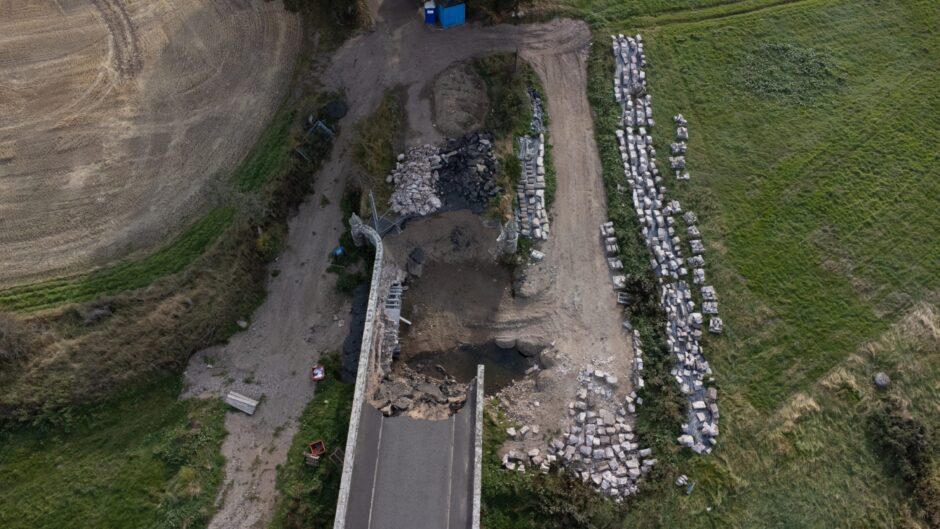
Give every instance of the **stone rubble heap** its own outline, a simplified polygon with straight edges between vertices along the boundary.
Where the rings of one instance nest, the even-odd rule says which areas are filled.
[[[522,236],[537,240],[547,240],[550,232],[550,228],[545,199],[545,140],[543,132],[544,113],[542,107],[542,102],[538,92],[530,87],[529,94],[533,109],[533,116],[530,128],[533,134],[519,137],[519,155],[522,172],[516,189],[518,206],[516,213]]]
[[[635,389],[640,391],[645,386],[645,382],[642,376],[643,368],[643,358],[642,343],[640,337],[639,331],[635,330],[632,331],[633,337],[633,343],[634,355],[632,375]],[[628,410],[631,414],[635,413],[635,409],[630,408],[628,404]]]
[[[614,391],[618,383],[617,377],[589,366],[578,374],[579,387],[576,400],[569,404],[569,415],[574,422],[565,429],[561,437],[554,439],[550,442],[546,458],[554,457],[565,469],[603,493],[619,501],[638,492],[638,482],[656,463],[649,448],[641,449],[636,441],[630,422],[635,406],[642,403],[642,399],[633,392],[620,404]]]
[[[446,409],[454,413],[465,405],[467,396],[467,386],[459,383],[453,377],[445,376],[443,381],[421,374],[406,367],[401,367],[383,377],[371,398],[371,403],[386,416],[396,416],[411,410]]]
[[[531,131],[535,133],[542,133],[544,130],[544,109],[541,96],[537,90],[530,85],[527,90],[532,106],[532,119],[530,125]]]
[[[667,317],[666,328],[667,344],[678,362],[673,374],[689,402],[687,423],[683,425],[683,435],[678,438],[679,443],[701,453],[710,453],[718,432],[717,390],[705,386],[706,376],[711,380],[711,370],[702,353],[700,342],[703,314],[696,311],[690,287],[686,280],[689,273],[687,266],[693,267],[693,283],[704,284],[703,258],[704,246],[700,239],[693,239],[690,244],[693,256],[687,260],[683,258],[677,222],[673,215],[682,213],[680,202],[674,200],[666,202],[663,181],[656,164],[656,154],[651,136],[645,128],[653,126],[651,96],[646,94],[645,61],[641,36],[629,37],[620,35],[613,38],[613,52],[616,59],[615,98],[623,107],[623,129],[616,132],[623,161],[626,178],[631,187],[634,206],[642,227],[642,233],[651,254],[651,265],[660,284],[660,300]],[[684,155],[670,157],[670,166],[680,172],[685,166]],[[684,217],[690,235],[699,233],[692,229],[697,219],[693,213],[687,212]],[[684,142],[688,137],[683,117],[677,137]],[[676,143],[672,151],[678,155],[685,147]],[[713,299],[707,308],[717,312],[717,302]]]
[[[669,159],[678,180],[689,180],[691,175],[686,171],[682,171],[685,167],[685,154],[687,150],[688,131],[687,126],[687,121],[680,113],[673,118],[677,126],[676,137],[678,141],[671,144],[671,150],[674,157]]]
[[[495,177],[497,165],[493,149],[494,134],[485,131],[465,135],[459,138],[449,139],[439,153],[432,168],[439,177],[435,179],[437,192],[450,207],[468,207],[478,214],[486,208],[491,198],[500,194],[503,190],[497,185]]]
[[[717,390],[713,388],[706,388],[704,380],[712,374],[708,362],[704,357],[700,343],[702,322],[702,313],[695,312],[695,304],[692,300],[691,290],[685,281],[664,283],[661,286],[661,302],[666,312],[667,320],[666,331],[668,348],[676,355],[677,363],[671,373],[680,387],[680,392],[686,396],[690,405],[688,409],[687,422],[682,425],[683,434],[677,439],[681,445],[691,448],[698,453],[706,453],[710,452],[718,432]]]
[[[520,181],[517,186],[517,199],[519,206],[517,213],[521,235],[536,240],[547,240],[550,232],[550,227],[545,200],[545,188],[546,190],[544,159],[544,135],[540,134],[537,138],[528,136],[524,136],[519,139],[520,158],[522,169]]]
[[[542,472],[547,473],[550,469],[550,465],[557,463],[557,456],[548,453],[542,454],[540,449],[534,448],[524,453],[514,450],[510,450],[503,456],[502,461],[503,467],[509,470],[514,470],[525,473],[527,464],[537,468]],[[538,436],[540,429],[538,425],[525,425],[518,429],[514,427],[507,428],[506,433],[508,438],[514,441],[524,441],[527,437],[534,436]]]
[[[698,220],[694,212],[689,211],[682,217],[686,224],[690,247],[693,255],[688,261],[690,267],[692,267],[693,283],[701,286],[700,292],[703,302],[701,312],[710,316],[708,330],[714,334],[721,334],[723,330],[723,323],[718,314],[718,303],[717,294],[714,287],[705,285],[704,258],[705,248],[701,238],[701,234],[696,224]]]
[[[396,167],[386,180],[396,186],[389,201],[392,211],[400,215],[427,215],[441,209],[445,202],[453,209],[469,208],[478,213],[484,210],[492,197],[499,195],[503,191],[496,183],[496,162],[493,150],[493,134],[488,132],[479,132],[466,135],[460,138],[447,140],[443,148],[427,145],[411,149],[405,154],[399,155]]]
[[[429,145],[423,146],[410,149],[406,154],[399,154],[395,170],[386,178],[387,182],[394,184],[395,188],[390,199],[390,208],[399,215],[426,215],[437,211],[443,205],[436,191],[438,176],[436,170],[439,166],[441,160],[436,147]]]
[[[623,270],[623,264],[619,257],[619,247],[612,221],[608,221],[600,225],[600,235],[607,259],[608,265],[611,271],[617,272]],[[624,288],[626,280],[625,276],[614,276],[612,280],[616,288]]]

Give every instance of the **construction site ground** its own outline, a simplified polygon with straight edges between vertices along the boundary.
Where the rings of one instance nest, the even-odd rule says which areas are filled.
[[[419,240],[426,251],[437,254],[444,273],[438,277],[432,264],[424,281],[437,291],[437,297],[418,288],[405,293],[416,296],[412,306],[424,306],[424,314],[449,312],[454,328],[431,327],[431,318],[419,318],[415,328],[429,348],[454,342],[443,335],[467,336],[467,340],[515,339],[529,343],[555,344],[555,365],[524,384],[506,390],[513,416],[557,430],[577,389],[576,371],[593,362],[618,375],[626,392],[631,353],[597,236],[598,225],[605,220],[605,198],[586,91],[586,61],[591,32],[583,22],[562,19],[542,24],[483,26],[473,24],[444,31],[423,26],[416,11],[387,2],[371,4],[375,28],[349,39],[330,59],[322,75],[326,88],[344,91],[349,107],[331,157],[317,175],[314,192],[291,222],[287,249],[273,266],[281,272],[269,282],[267,299],[256,313],[250,329],[233,337],[227,345],[200,352],[192,360],[186,375],[189,396],[217,395],[233,389],[263,400],[253,417],[230,413],[225,422],[229,435],[222,449],[227,460],[220,507],[210,527],[264,527],[270,518],[276,496],[275,467],[283,462],[299,416],[314,391],[306,372],[322,352],[339,350],[347,327],[348,301],[333,290],[333,277],[326,274],[328,256],[343,228],[338,207],[347,179],[356,172],[354,156],[355,123],[374,112],[388,86],[407,86],[407,146],[429,143],[442,139],[433,122],[429,86],[440,73],[453,63],[494,52],[516,51],[532,65],[544,84],[552,119],[553,155],[558,175],[552,237],[544,246],[545,262],[528,268],[523,297],[509,297],[508,273],[488,253],[497,233],[468,212],[453,212],[408,225],[403,237]],[[459,225],[480,244],[454,254],[447,251],[451,233]],[[469,297],[463,302],[454,293],[470,281],[490,295]],[[408,246],[389,237],[389,246]],[[439,254],[432,241],[441,242]]]
[[[98,0],[93,2],[59,1],[4,2],[0,21],[0,190],[0,285],[21,284],[48,276],[82,272],[139,250],[147,250],[180,230],[207,202],[207,181],[229,174],[247,154],[280,101],[288,85],[301,37],[300,19],[277,2],[258,0],[212,0],[145,2]]]

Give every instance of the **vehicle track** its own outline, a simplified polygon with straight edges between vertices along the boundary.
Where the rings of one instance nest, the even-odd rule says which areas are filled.
[[[131,77],[139,72],[141,67],[141,56],[138,46],[136,30],[127,12],[122,0],[94,0],[94,5],[98,10],[110,35],[110,47],[112,67],[122,78]]]

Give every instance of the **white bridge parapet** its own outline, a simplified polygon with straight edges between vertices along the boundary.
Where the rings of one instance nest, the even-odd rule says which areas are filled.
[[[357,215],[353,214],[350,220],[351,231],[356,244],[365,244],[366,240],[375,247],[375,256],[365,321],[356,377],[356,382],[345,449],[340,489],[337,500],[334,529],[344,529],[348,505],[353,468],[354,468],[361,416],[364,403],[373,351],[374,328],[378,307],[380,286],[384,261],[384,249],[381,237],[372,227],[365,225]]]

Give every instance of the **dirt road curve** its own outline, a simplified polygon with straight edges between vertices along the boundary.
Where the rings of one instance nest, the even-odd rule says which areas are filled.
[[[86,269],[159,242],[178,229],[202,203],[201,192],[209,178],[232,170],[256,139],[286,88],[301,37],[299,18],[283,10],[279,2],[256,0],[164,0],[158,3],[122,0],[28,0],[0,3],[0,286]]]
[[[431,103],[420,94],[441,70],[454,62],[496,51],[518,51],[532,63],[544,80],[553,113],[555,156],[560,182],[555,241],[548,246],[549,260],[557,266],[556,286],[506,309],[500,331],[531,335],[549,332],[565,335],[565,347],[579,355],[629,351],[614,312],[610,294],[607,271],[593,235],[604,214],[604,198],[586,94],[585,57],[591,34],[584,23],[568,20],[532,25],[484,27],[470,26],[444,31],[423,27],[416,11],[389,3],[375,6],[376,29],[351,39],[335,53],[323,77],[329,88],[344,89],[350,107],[331,157],[317,176],[314,195],[305,203],[291,225],[288,249],[275,266],[282,272],[270,282],[268,298],[256,314],[251,330],[234,337],[229,345],[202,352],[194,357],[187,372],[188,395],[220,394],[231,387],[266,399],[253,417],[230,413],[225,424],[230,434],[222,448],[227,460],[222,506],[210,526],[214,528],[263,527],[269,521],[276,496],[275,483],[276,465],[283,463],[299,415],[313,393],[304,372],[321,351],[338,350],[346,327],[340,325],[348,309],[332,292],[333,278],[324,277],[328,252],[342,229],[338,207],[345,180],[354,170],[352,158],[353,124],[375,110],[386,87],[402,84],[408,87],[409,146],[439,139],[431,123]],[[534,280],[548,284],[548,272],[534,272]],[[319,196],[327,196],[331,204],[321,208]],[[243,384],[245,374],[252,374],[252,384]],[[223,370],[236,381],[227,385]],[[343,317],[333,322],[333,313]],[[522,317],[529,325],[517,324]]]

